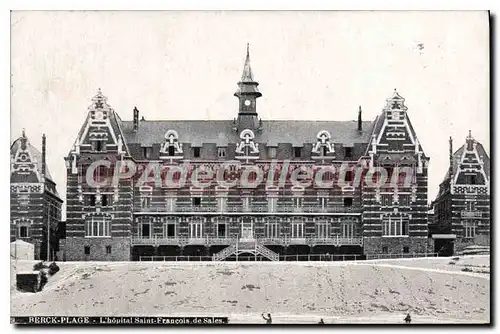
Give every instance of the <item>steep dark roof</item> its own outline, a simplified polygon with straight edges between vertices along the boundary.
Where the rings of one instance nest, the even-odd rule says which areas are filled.
[[[42,158],[42,154],[37,148],[32,145],[31,145],[28,140],[27,145],[28,151],[29,151],[32,157],[36,162],[38,170],[41,174],[42,168],[41,169]],[[21,141],[22,137],[20,137],[14,141],[11,146],[10,153],[12,158],[13,158],[20,147],[21,145]],[[45,164],[45,173],[46,178],[52,181],[53,181],[52,177],[48,168],[47,164]]]
[[[145,146],[165,142],[164,134],[171,129],[177,131],[180,143],[192,143],[195,147],[205,143],[214,143],[221,146],[225,146],[229,143],[240,143],[239,133],[233,130],[233,120],[203,121],[178,120],[176,121],[141,121],[137,132],[133,132],[133,121],[122,121],[121,126],[127,143],[139,143]],[[368,143],[374,122],[368,121],[363,122],[363,132],[357,132],[357,121],[307,121],[275,120],[273,121],[262,121],[262,131],[255,131],[256,142],[265,143],[269,146],[275,146],[280,143],[290,143],[295,146],[301,146],[305,143],[317,143],[316,134],[325,129],[330,133],[334,143],[341,143],[348,146],[357,143]]]

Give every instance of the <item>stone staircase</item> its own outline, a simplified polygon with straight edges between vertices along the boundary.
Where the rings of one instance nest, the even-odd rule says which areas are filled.
[[[256,255],[260,255],[265,257],[272,261],[279,261],[279,254],[272,251],[266,247],[260,244],[255,240],[236,240],[234,243],[217,253],[212,256],[212,261],[221,261],[232,255],[236,254],[245,253],[251,253]]]

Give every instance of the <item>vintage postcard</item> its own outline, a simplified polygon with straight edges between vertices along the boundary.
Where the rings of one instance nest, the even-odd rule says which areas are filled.
[[[235,324],[490,324],[490,298],[490,15],[484,11],[11,11],[10,263],[11,319],[16,324],[230,325]]]

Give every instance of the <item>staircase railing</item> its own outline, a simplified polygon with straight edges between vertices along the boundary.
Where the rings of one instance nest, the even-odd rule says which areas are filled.
[[[272,261],[279,261],[279,254],[272,251],[266,247],[262,245],[258,244],[257,243],[255,249],[257,253],[266,257]]]
[[[212,257],[213,261],[219,261],[223,260],[229,256],[237,252],[237,245],[235,244],[231,244],[231,245],[225,248],[219,252],[214,254],[213,255]]]

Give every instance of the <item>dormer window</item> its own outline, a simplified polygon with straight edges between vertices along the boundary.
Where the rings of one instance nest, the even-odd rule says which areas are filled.
[[[144,147],[142,148],[143,150],[143,155],[145,159],[150,159],[151,157],[151,152],[152,148],[150,147]]]
[[[294,147],[294,154],[295,158],[300,158],[302,154],[302,148],[300,147]]]
[[[344,147],[344,157],[347,158],[352,158],[352,147]]]
[[[92,151],[99,152],[105,151],[104,150],[105,145],[104,141],[100,140],[94,140],[96,141],[92,141]]]
[[[199,158],[200,156],[200,147],[194,147],[192,148],[193,150],[193,157],[195,158]]]
[[[335,153],[333,144],[331,141],[331,136],[329,132],[325,130],[323,130],[318,133],[316,137],[317,141],[315,145],[313,147],[312,152],[320,155],[321,156],[326,156],[329,154]]]
[[[248,156],[251,154],[257,154],[259,153],[258,144],[254,142],[255,138],[255,135],[252,130],[248,129],[246,129],[241,132],[240,137],[241,140],[239,144],[237,144],[236,151],[237,154],[242,154],[246,156]]]
[[[219,147],[218,150],[218,156],[219,158],[223,158],[226,157],[226,152],[227,154],[226,147]]]
[[[176,131],[174,130],[168,130],[165,135],[165,141],[162,145],[161,148],[160,153],[165,154],[169,156],[174,156],[177,154],[181,154],[183,153],[182,148],[179,142],[179,137]]]

